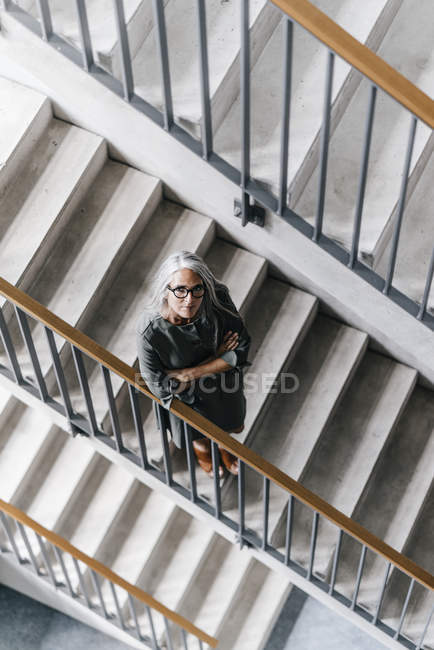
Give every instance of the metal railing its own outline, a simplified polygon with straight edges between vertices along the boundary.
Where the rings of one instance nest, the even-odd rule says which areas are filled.
[[[252,221],[261,225],[264,217],[257,203],[279,215],[290,224],[430,328],[434,330],[434,316],[427,310],[434,272],[434,247],[429,260],[425,260],[427,270],[424,288],[417,302],[393,286],[399,247],[417,124],[421,122],[434,128],[434,102],[420,90],[368,48],[359,42],[307,0],[272,0],[272,4],[280,10],[285,19],[282,58],[282,118],[276,194],[269,190],[251,175],[251,117],[249,0],[240,0],[240,47],[241,157],[239,169],[218,155],[214,148],[208,57],[205,0],[197,0],[198,51],[201,111],[201,135],[199,140],[175,122],[169,59],[169,49],[163,0],[153,0],[156,43],[161,70],[163,109],[159,110],[135,93],[134,74],[122,0],[112,0],[120,50],[121,82],[95,63],[85,0],[76,0],[78,29],[80,37],[81,51],[53,31],[49,0],[38,0],[39,21],[22,10],[10,0],[3,0],[3,7],[29,28],[144,114],[241,188],[241,200],[235,200],[235,214],[241,217],[243,226]],[[288,206],[288,157],[290,153],[289,132],[291,109],[291,74],[293,63],[293,23],[301,25],[328,49],[325,79],[324,107],[320,141],[319,180],[315,220],[313,226]],[[372,83],[368,106],[357,196],[355,204],[350,251],[324,233],[324,212],[328,166],[328,151],[331,132],[333,70],[337,54]],[[378,91],[387,93],[410,115],[410,126],[400,191],[393,214],[393,225],[387,267],[383,277],[362,261],[359,249],[373,128]]]
[[[195,626],[185,618],[175,613],[138,587],[129,583],[102,563],[90,557],[72,545],[64,538],[42,526],[16,507],[0,499],[0,521],[5,534],[4,539],[0,539],[0,552],[5,557],[13,555],[18,564],[26,567],[57,590],[69,596],[153,649],[158,650],[163,646],[170,649],[174,648],[173,640],[176,630],[180,635],[185,649],[204,646],[217,647],[218,641]],[[119,597],[122,591],[125,598]],[[145,618],[145,624],[140,620]]]
[[[164,409],[143,383],[139,373],[84,334],[71,326],[7,281],[0,279],[0,293],[6,300],[3,311],[9,313],[8,323],[0,311],[0,332],[9,365],[0,365],[0,373],[65,417],[74,431],[98,440],[142,469],[144,473],[163,483],[229,529],[242,546],[247,545],[271,557],[354,611],[408,648],[420,649],[434,611],[427,618],[425,630],[421,630],[418,639],[410,640],[405,632],[406,616],[417,598],[426,597],[434,591],[434,577],[425,570],[281,471],[179,400],[173,401],[170,411],[183,421],[185,445],[174,469],[170,450]],[[211,440],[214,477],[218,476],[219,447],[225,448],[240,460],[239,476],[223,486],[215,477],[210,494],[204,494],[204,486],[199,491],[191,436],[194,429]],[[360,601],[359,592],[366,573],[365,564],[374,561],[384,563],[384,579],[381,585],[373,585],[377,600],[373,606]],[[56,381],[50,391],[45,380],[49,370],[42,371],[32,332],[36,331],[34,327],[44,328]],[[409,580],[409,586],[399,605],[400,613],[395,625],[382,613],[386,596],[399,600],[394,586],[398,580]],[[89,381],[92,363],[101,369],[105,394],[104,404],[97,403],[93,395],[95,384]],[[157,404],[158,432],[144,427],[145,415],[150,412],[151,399]],[[321,567],[318,566],[318,534],[331,525],[334,543],[321,543]],[[111,432],[103,431],[96,412],[110,416]],[[122,401],[122,389],[114,396],[112,378],[125,388],[129,399]],[[349,568],[360,551],[356,577]],[[76,395],[71,388],[71,366],[76,374]],[[162,461],[153,461],[149,453],[149,444]],[[303,536],[307,520],[311,530],[307,540]],[[54,336],[60,337],[60,354]],[[65,353],[70,348],[73,361]],[[79,407],[73,407],[79,395]]]

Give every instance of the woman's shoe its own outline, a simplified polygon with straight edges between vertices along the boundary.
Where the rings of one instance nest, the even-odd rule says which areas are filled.
[[[238,458],[223,448],[219,448],[221,458],[227,470],[233,475],[237,476],[239,472],[239,463]]]
[[[210,448],[210,441],[206,439],[201,439],[192,441],[193,449],[197,459],[199,465],[203,470],[211,478],[213,478],[212,458]],[[219,478],[223,478],[224,474],[224,470],[222,466],[223,465],[219,465]]]

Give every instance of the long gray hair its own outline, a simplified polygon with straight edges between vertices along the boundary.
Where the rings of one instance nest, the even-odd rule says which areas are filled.
[[[153,281],[151,291],[151,299],[144,309],[155,312],[160,312],[167,303],[167,287],[170,282],[173,275],[176,271],[186,268],[196,273],[200,276],[206,290],[204,296],[202,306],[208,319],[212,319],[212,308],[227,312],[233,316],[238,315],[221,303],[216,293],[216,286],[225,286],[217,280],[202,258],[194,253],[185,250],[181,250],[170,255],[163,261],[158,270]]]

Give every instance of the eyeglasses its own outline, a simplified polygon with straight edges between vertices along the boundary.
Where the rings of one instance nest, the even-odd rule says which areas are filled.
[[[176,298],[181,299],[186,298],[190,292],[193,298],[199,298],[203,296],[205,292],[205,288],[203,284],[199,284],[190,289],[184,286],[180,286],[172,288],[167,284],[167,288],[174,294]]]

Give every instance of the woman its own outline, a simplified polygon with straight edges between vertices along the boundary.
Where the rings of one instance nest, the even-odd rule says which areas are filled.
[[[137,342],[140,371],[149,388],[161,401],[164,408],[168,410],[173,399],[177,398],[191,405],[194,409],[229,433],[237,433],[243,431],[246,408],[246,401],[243,390],[242,368],[250,364],[247,360],[250,343],[250,337],[230,297],[227,287],[218,281],[200,257],[188,251],[180,251],[169,256],[162,264],[154,280],[152,302],[140,318],[137,329]],[[200,467],[212,477],[212,465],[210,440],[193,430],[193,448]],[[175,445],[180,449],[183,445],[183,432],[181,420],[168,413],[169,426]],[[220,447],[220,456],[228,471],[236,475],[238,471],[238,459]],[[222,477],[225,470],[220,466],[219,472]]]

